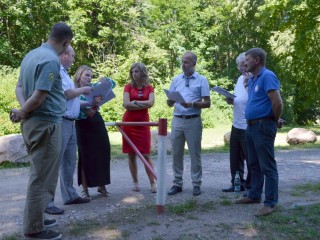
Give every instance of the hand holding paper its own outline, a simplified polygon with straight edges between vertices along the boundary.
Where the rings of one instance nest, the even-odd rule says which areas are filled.
[[[184,103],[186,102],[184,98],[183,97],[180,92],[176,91],[171,91],[164,89],[165,94],[166,93],[168,100],[178,103]]]
[[[232,94],[226,90],[218,86],[214,87],[211,89],[222,95],[228,98],[230,98],[234,99],[236,96],[233,94]]]
[[[86,98],[88,102],[90,102],[91,106],[93,104],[99,107],[110,100],[115,97],[115,95],[112,90],[113,83],[110,81],[105,80],[100,83],[92,88],[92,92],[88,95],[86,95]]]

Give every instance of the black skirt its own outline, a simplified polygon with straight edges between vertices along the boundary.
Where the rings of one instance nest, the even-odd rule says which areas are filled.
[[[93,117],[76,121],[76,127],[78,150],[78,181],[79,187],[82,183],[82,176],[81,169],[83,166],[88,187],[93,187],[102,186],[110,184],[110,144],[108,135],[103,119],[98,111]]]

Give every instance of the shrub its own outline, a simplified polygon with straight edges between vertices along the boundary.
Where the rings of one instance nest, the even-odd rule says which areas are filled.
[[[15,96],[15,88],[19,73],[19,69],[15,69],[4,66],[0,66],[1,87],[0,92],[0,135],[4,135],[21,132],[19,124],[13,124],[9,119],[9,113],[12,108],[18,108],[19,106]],[[228,106],[224,100],[219,94],[211,92],[211,107],[208,109],[203,109],[202,114],[203,124],[204,128],[211,128],[220,123],[230,122],[232,117],[232,107]],[[155,87],[155,105],[149,110],[150,120],[151,121],[157,122],[159,118],[168,118],[168,128],[170,128],[173,114],[173,108],[169,108],[166,103],[167,98],[163,90],[164,89],[169,89],[170,83],[160,84]],[[100,112],[105,122],[113,122],[122,121],[122,116],[125,110],[122,106],[123,100],[123,87],[119,83],[114,90],[116,97],[101,107]],[[116,128],[109,127],[108,131],[117,131]]]
[[[19,73],[19,69],[14,69],[10,67],[6,66],[0,66],[0,86],[1,84],[0,93],[0,136],[1,136],[13,133],[20,133],[20,124],[14,124],[10,121],[9,117],[9,113],[12,108],[18,108],[19,106],[18,102],[15,96],[15,88],[17,81]]]

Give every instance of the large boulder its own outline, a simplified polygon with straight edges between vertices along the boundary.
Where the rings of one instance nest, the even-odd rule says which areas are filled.
[[[0,138],[0,162],[6,161],[15,162],[28,162],[29,160],[24,142],[21,134],[12,134],[8,135],[2,136]]]
[[[317,135],[313,132],[309,130],[307,130],[303,128],[294,128],[288,132],[286,140],[289,145],[303,144],[308,143],[313,143],[317,141]]]
[[[158,130],[152,130],[151,133],[151,152],[157,152],[158,148]],[[171,134],[168,130],[167,135],[167,153],[171,153],[172,152],[171,135]]]
[[[224,144],[226,145],[230,144],[230,140],[231,132],[228,132],[224,134]]]

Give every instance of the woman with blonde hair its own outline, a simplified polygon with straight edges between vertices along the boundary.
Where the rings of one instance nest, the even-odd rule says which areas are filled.
[[[126,110],[123,116],[123,122],[148,122],[149,118],[148,109],[154,105],[154,89],[150,84],[147,70],[144,64],[140,63],[133,63],[130,69],[129,76],[131,81],[124,86],[123,105]],[[123,126],[122,128],[138,149],[152,168],[154,168],[150,156],[150,147],[151,141],[150,126]],[[133,181],[133,191],[140,191],[140,188],[138,180],[138,172],[136,158],[136,154],[123,137],[123,153],[127,153],[129,160],[129,167]],[[152,193],[156,193],[156,188],[155,179],[151,172],[145,167],[150,183]]]
[[[98,187],[97,191],[107,198],[109,194],[104,186],[110,184],[110,144],[108,134],[104,122],[94,102],[92,105],[81,109],[79,117],[76,123],[76,127],[78,150],[78,155],[79,159],[78,164],[78,182],[79,186],[82,185],[83,189],[82,193],[83,197],[91,199],[89,194],[88,187]],[[85,65],[79,67],[74,76],[74,81],[76,88],[87,86],[95,86],[91,83],[93,72],[91,68]],[[81,101],[87,101],[84,95],[80,97]]]

